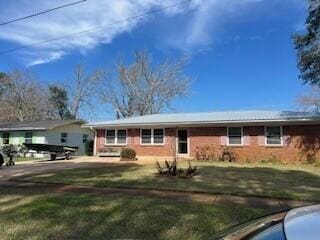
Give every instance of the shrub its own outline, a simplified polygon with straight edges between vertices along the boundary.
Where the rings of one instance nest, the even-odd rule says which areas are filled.
[[[122,159],[128,159],[135,160],[136,158],[136,154],[135,150],[134,150],[130,148],[123,148],[121,151],[120,155]]]
[[[204,161],[212,160],[216,160],[217,158],[217,154],[218,152],[215,146],[213,145],[207,145],[203,146],[200,146],[196,147],[196,160]]]
[[[192,177],[197,174],[196,173],[197,167],[195,166],[194,168],[191,164],[191,161],[189,161],[189,165],[187,169],[177,168],[177,163],[176,161],[168,162],[166,159],[164,166],[160,166],[162,165],[157,161],[156,162],[156,167],[160,175],[171,176],[181,177],[183,178]]]
[[[237,154],[231,149],[227,147],[226,147],[221,150],[220,160],[226,162],[235,162],[237,159]]]

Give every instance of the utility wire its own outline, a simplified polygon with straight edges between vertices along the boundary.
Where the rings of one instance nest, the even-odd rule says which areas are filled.
[[[17,51],[19,50],[28,48],[33,47],[38,45],[42,45],[47,43],[52,42],[66,38],[91,32],[98,32],[104,30],[103,28],[115,25],[123,22],[130,21],[148,16],[150,15],[159,13],[169,9],[172,8],[187,4],[194,0],[187,0],[178,3],[161,8],[147,12],[137,15],[120,20],[114,22],[109,24],[96,27],[88,29],[83,31],[77,32],[60,37],[48,39],[43,41],[36,42],[32,44],[22,46],[5,50],[0,51],[0,55],[8,53]]]
[[[23,17],[19,18],[4,22],[0,23],[0,26],[8,25],[8,24],[20,21],[37,16],[50,12],[63,8],[64,8],[78,4],[88,1],[86,0],[81,0],[79,1],[78,1],[63,5],[53,8],[33,14]]]

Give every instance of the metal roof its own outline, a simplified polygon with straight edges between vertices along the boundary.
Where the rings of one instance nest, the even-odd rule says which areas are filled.
[[[282,111],[255,111],[251,110],[249,111],[231,111],[209,112],[187,113],[179,113],[157,114],[134,117],[122,119],[103,122],[95,122],[84,125],[87,127],[116,127],[152,125],[182,125],[205,124],[219,124],[236,123],[269,122],[292,121],[290,122],[301,121],[320,121],[320,113],[306,112]]]
[[[0,131],[14,131],[33,130],[46,130],[71,124],[75,123],[84,124],[85,122],[84,120],[74,119],[72,120],[52,120],[34,121],[14,122],[12,122],[0,123]]]

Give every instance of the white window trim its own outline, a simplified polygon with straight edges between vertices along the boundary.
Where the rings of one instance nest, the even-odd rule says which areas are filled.
[[[190,131],[189,128],[180,128],[176,130],[176,150],[175,150],[177,155],[183,157],[189,157],[190,155],[190,149],[191,151],[190,145],[191,147],[190,140],[190,134],[189,136]],[[178,151],[179,145],[178,147],[179,142],[178,131],[181,130],[186,130],[187,132],[187,153],[178,153],[179,149]]]
[[[165,145],[165,138],[166,140],[165,133],[165,128],[140,128],[140,145],[150,146],[151,145],[156,145],[160,146]],[[163,131],[163,143],[154,143],[154,130],[156,129],[162,129]],[[142,143],[142,131],[143,129],[147,129],[147,130],[151,129],[151,143]]]
[[[283,146],[283,126],[276,125],[278,126],[265,126],[264,129],[265,130],[264,133],[265,142],[265,146],[275,146],[280,147],[278,146]],[[280,127],[280,137],[281,143],[279,144],[268,144],[267,141],[267,128],[269,127]]]
[[[233,126],[235,127],[227,127],[227,145],[230,146],[243,146],[244,144],[244,140],[243,129],[242,125],[241,127],[237,126]],[[235,144],[229,143],[229,128],[241,128],[241,144]]]
[[[127,132],[128,133],[127,129],[105,129],[105,145],[108,146],[126,146],[128,143],[128,136]],[[126,142],[124,143],[120,143],[119,145],[118,140],[118,130],[125,130],[126,132]],[[114,130],[115,132],[115,143],[107,143],[107,131],[109,130]]]

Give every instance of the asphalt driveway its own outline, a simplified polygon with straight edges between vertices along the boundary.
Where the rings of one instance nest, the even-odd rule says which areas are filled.
[[[0,184],[4,184],[11,178],[17,177],[25,175],[60,171],[68,169],[94,167],[105,166],[111,162],[119,162],[119,159],[113,158],[107,158],[85,157],[77,157],[70,160],[58,160],[54,161],[40,160],[33,161],[19,162],[14,166],[9,167],[3,166],[0,169]]]

